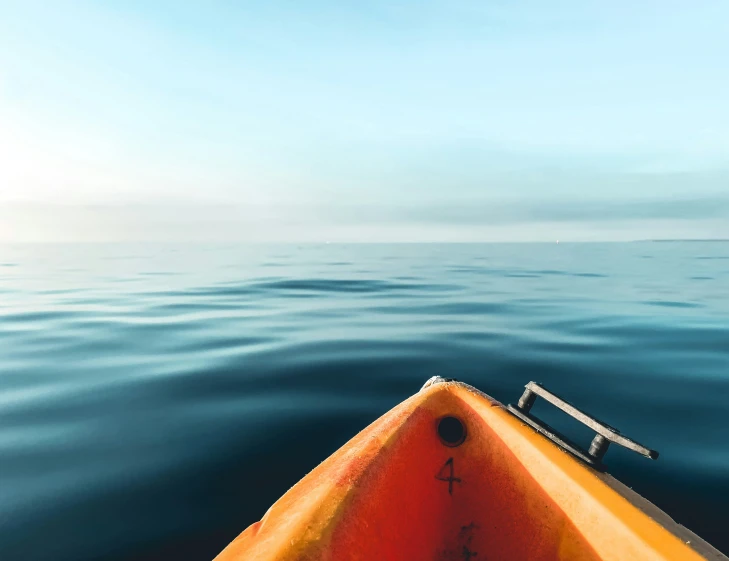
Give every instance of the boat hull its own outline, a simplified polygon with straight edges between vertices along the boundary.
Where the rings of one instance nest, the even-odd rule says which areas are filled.
[[[588,467],[519,420],[497,401],[461,382],[432,383],[367,427],[300,481],[270,508],[262,520],[245,529],[216,559],[220,561],[393,560],[608,560],[612,561],[728,559],[610,476]]]

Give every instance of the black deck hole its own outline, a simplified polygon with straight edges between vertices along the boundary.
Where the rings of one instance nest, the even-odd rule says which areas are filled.
[[[451,447],[456,447],[463,443],[466,437],[466,430],[464,425],[458,418],[451,416],[447,416],[440,419],[437,424],[437,432],[444,445]]]

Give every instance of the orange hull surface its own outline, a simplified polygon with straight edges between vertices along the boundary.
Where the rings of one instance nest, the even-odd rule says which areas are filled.
[[[366,428],[306,476],[271,507],[262,520],[250,526],[217,557],[217,561],[402,561],[501,561],[604,560],[608,561],[728,559],[609,476],[593,470],[514,417],[498,402],[464,383],[444,382],[430,384]]]

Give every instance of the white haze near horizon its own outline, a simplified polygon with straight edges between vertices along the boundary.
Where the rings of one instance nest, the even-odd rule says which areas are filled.
[[[349,242],[620,240],[655,238],[729,238],[729,72],[729,5],[715,2],[566,2],[553,4],[531,1],[485,5],[480,2],[329,3],[310,0],[242,7],[214,1],[203,6],[182,2],[53,3],[5,1],[0,8],[0,242],[164,241]]]

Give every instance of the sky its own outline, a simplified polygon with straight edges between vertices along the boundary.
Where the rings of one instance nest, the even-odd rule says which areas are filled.
[[[720,1],[404,1],[299,1],[244,2],[0,0],[0,241],[554,241],[627,240],[661,238],[729,238],[729,5]]]

